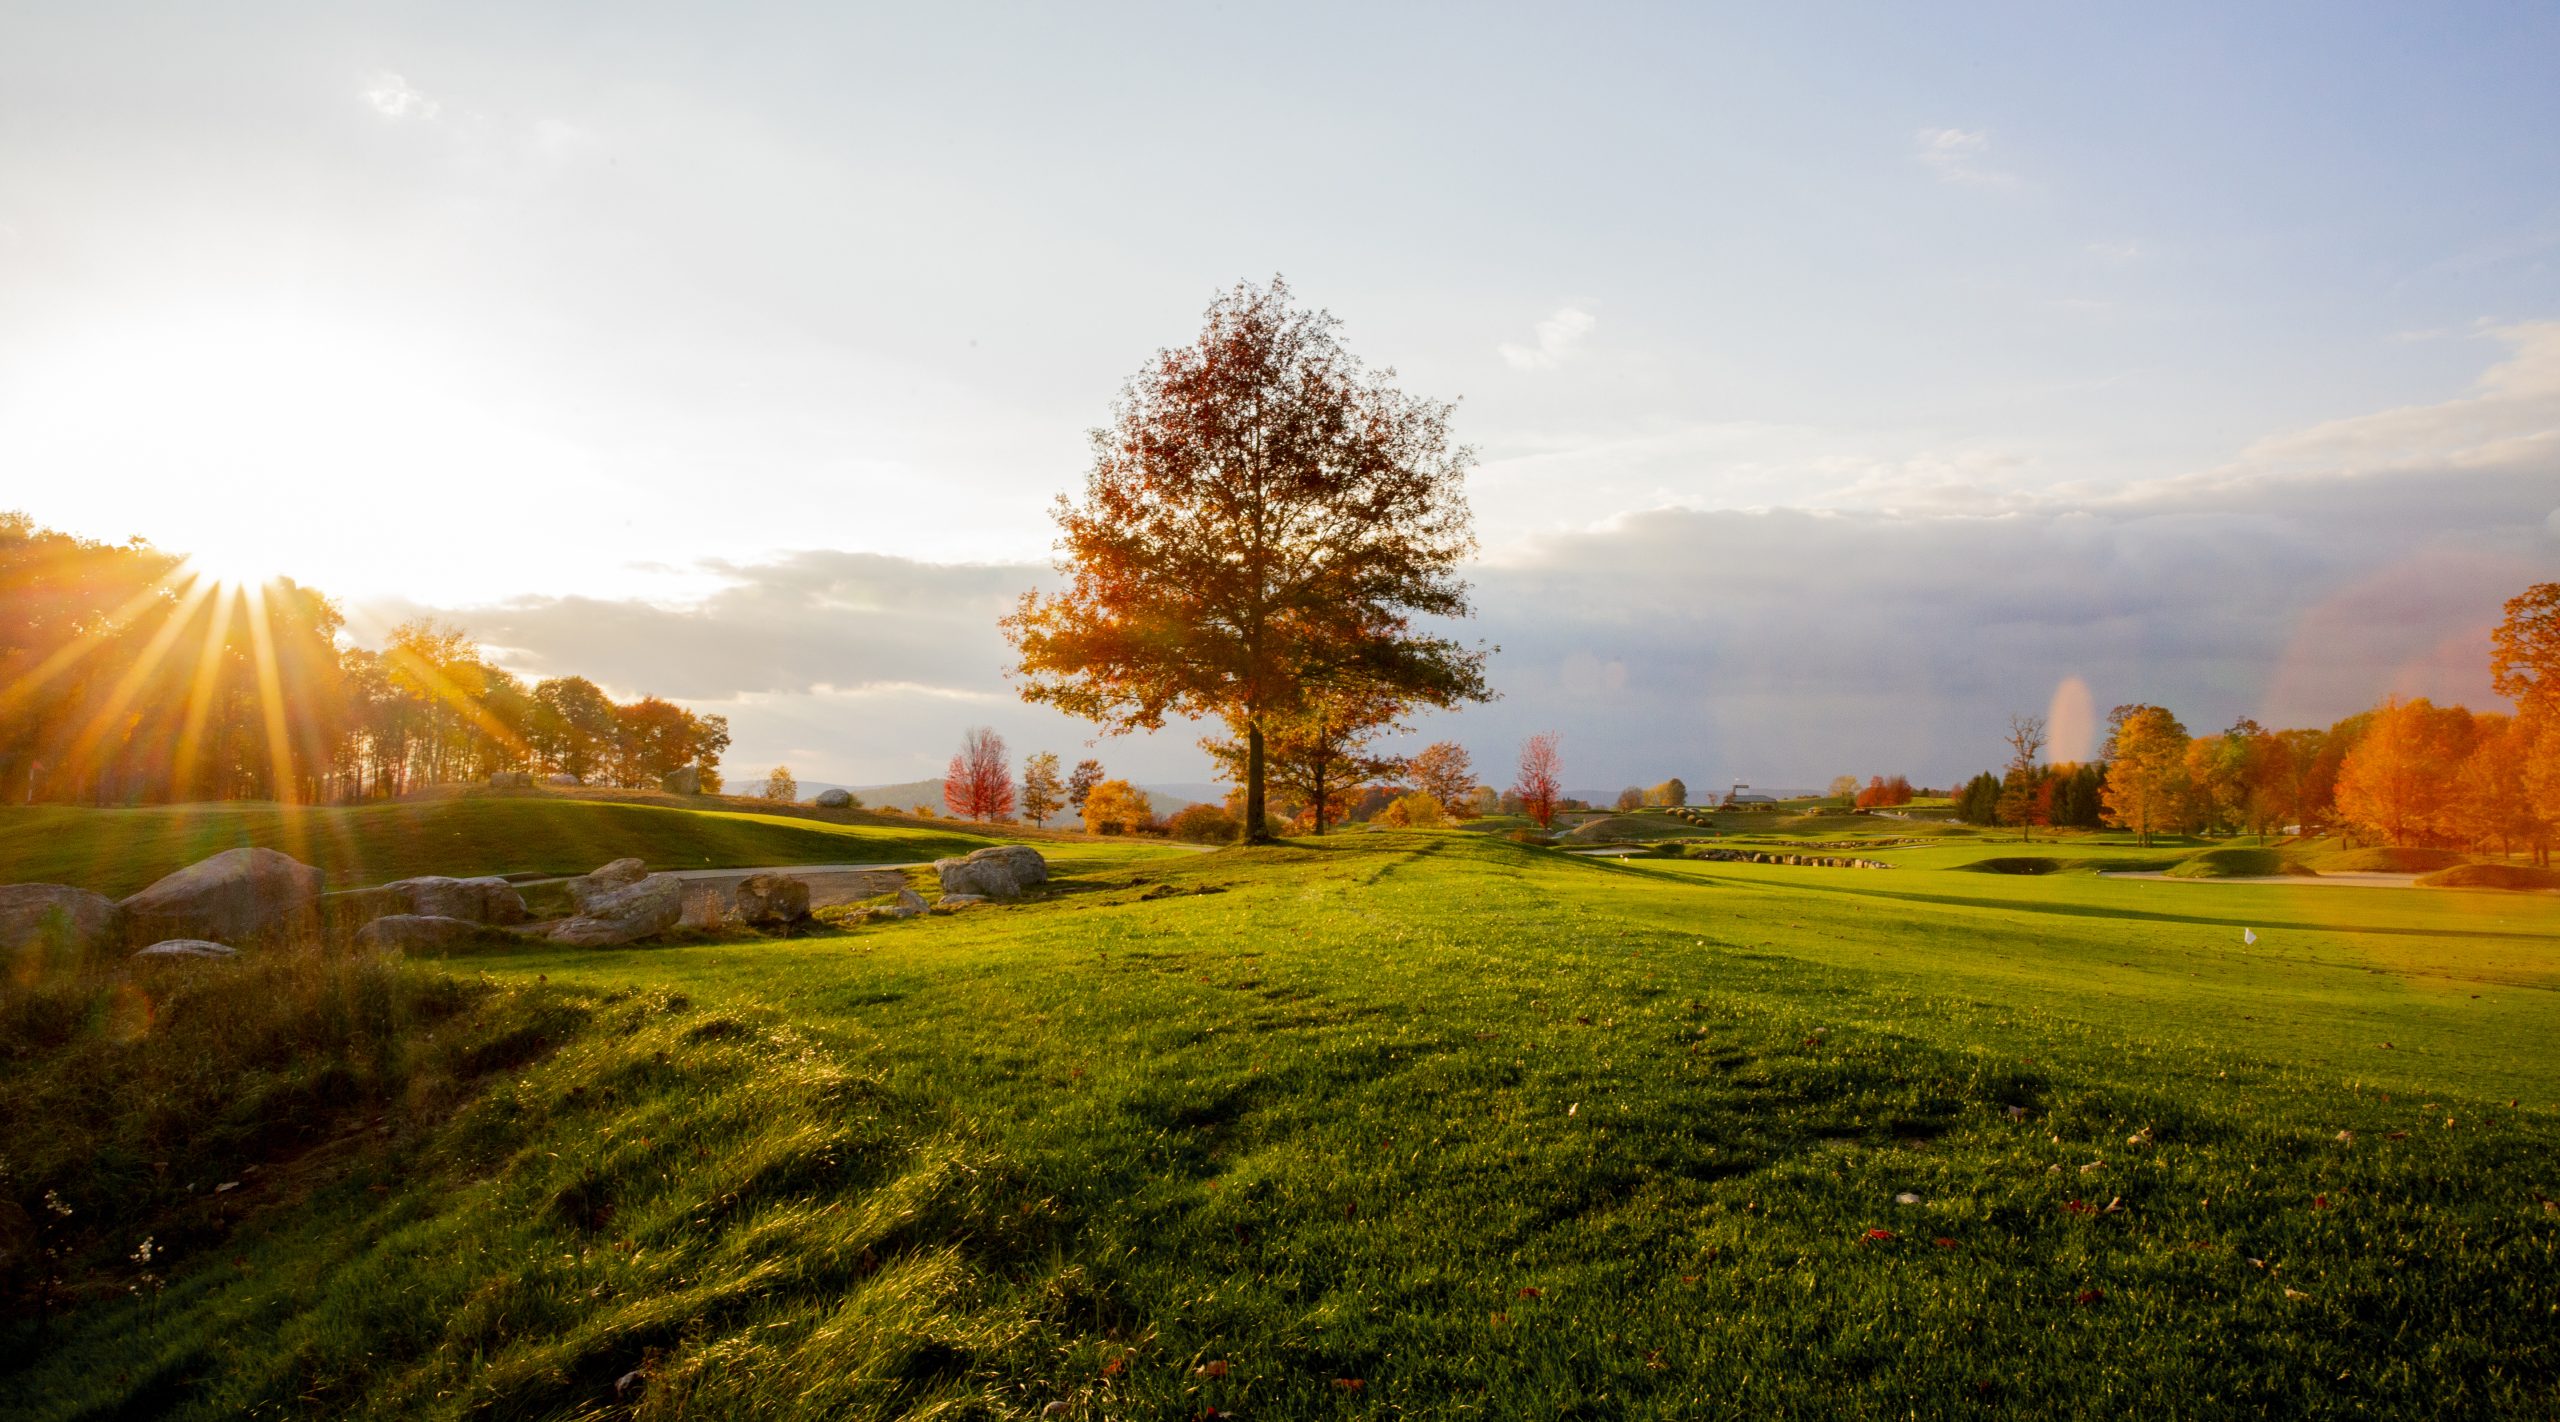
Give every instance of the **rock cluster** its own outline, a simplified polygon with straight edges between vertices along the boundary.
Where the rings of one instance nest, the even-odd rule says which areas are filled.
[[[813,802],[818,808],[837,809],[851,808],[853,801],[853,796],[849,791],[842,788],[830,788],[818,793]]]
[[[790,876],[774,874],[756,874],[739,884],[732,899],[735,915],[745,923],[760,927],[775,927],[796,924],[810,917],[810,890],[806,881]]]
[[[1870,869],[1890,869],[1891,864],[1867,859],[1782,853],[1713,847],[1690,847],[1685,852],[1685,857],[1704,861]]]
[[[236,946],[318,937],[321,872],[275,850],[239,847],[169,874],[122,902],[126,942],[144,945],[172,939],[207,939]]]
[[[677,926],[685,910],[684,882],[670,874],[648,874],[639,859],[622,859],[567,884],[578,914],[549,927],[545,935],[555,942],[576,946],[616,946],[663,933]]]
[[[1013,899],[1048,881],[1048,869],[1042,857],[1032,847],[1017,844],[985,847],[964,857],[935,860],[934,867],[944,896],[967,895],[995,899]]]
[[[411,915],[457,919],[479,924],[504,926],[523,923],[531,916],[519,892],[504,879],[493,876],[466,878],[423,876],[397,881],[385,886]]]

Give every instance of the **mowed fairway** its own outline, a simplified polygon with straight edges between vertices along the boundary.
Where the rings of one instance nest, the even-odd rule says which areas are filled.
[[[541,1054],[487,1081],[471,1105],[403,1124],[397,1151],[244,1228],[157,1305],[97,1304],[19,1386],[38,1416],[190,1396],[197,1415],[293,1411],[300,1396],[383,1415],[604,1415],[625,1372],[642,1372],[641,1415],[1342,1416],[2549,1415],[2560,1392],[2560,1186],[2560,902],[2531,898],[1669,863],[1616,866],[1445,832],[1371,836],[1157,861],[1074,859],[1062,898],[809,940],[467,959],[515,1010],[547,1012]]]

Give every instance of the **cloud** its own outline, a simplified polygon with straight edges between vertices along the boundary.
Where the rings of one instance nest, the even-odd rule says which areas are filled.
[[[2481,333],[2506,345],[2511,354],[2481,375],[2472,394],[2440,403],[2408,406],[2333,421],[2258,442],[2245,450],[2234,468],[2243,473],[2290,469],[2349,471],[2393,467],[2431,460],[2464,466],[2560,456],[2560,321],[2538,321],[2489,328]]]
[[[411,119],[430,120],[437,116],[441,107],[437,101],[410,86],[402,75],[383,70],[363,92],[364,99],[382,116],[395,121]]]
[[[2460,398],[2333,423],[2263,443],[2224,469],[2121,488],[2017,488],[2006,456],[1876,467],[1852,482],[1858,499],[1831,508],[1655,509],[1511,548],[1473,570],[1479,614],[1457,634],[1500,644],[1491,671],[1502,701],[1422,721],[1410,744],[1453,737],[1497,772],[1531,731],[1562,730],[1569,781],[1584,789],[1663,779],[1814,787],[1839,774],[1905,774],[1934,785],[1996,763],[2008,714],[2158,701],[2203,731],[2249,715],[2273,725],[2325,725],[2391,694],[2426,694],[2490,707],[2485,638],[2505,597],[2560,574],[2560,446],[2523,436],[2560,423],[2560,329],[2527,324],[2493,332],[2511,351]],[[885,555],[805,551],[695,567],[718,586],[690,603],[549,596],[435,610],[402,604],[362,609],[373,623],[431,611],[463,624],[528,676],[585,673],[623,696],[662,693],[732,717],[740,776],[785,759],[807,779],[873,784],[933,774],[967,725],[992,724],[1021,750],[1085,751],[1091,728],[1015,698],[996,622],[1023,590],[1052,584],[1038,564],[941,565]],[[1195,728],[1099,744],[1113,769],[1153,781],[1206,779]],[[1583,477],[1569,468],[1541,476],[1560,487]]]
[[[2090,256],[2102,262],[2114,265],[2128,264],[2141,259],[2146,253],[2141,243],[2131,239],[2093,242],[2086,245],[2085,250]]]
[[[1505,342],[1497,348],[1504,360],[1515,369],[1528,370],[1554,369],[1579,352],[1584,338],[1596,325],[1596,317],[1575,307],[1564,307],[1535,325],[1536,341],[1534,347]]]
[[[1991,144],[1988,131],[1929,127],[1918,132],[1916,158],[1942,181],[1970,186],[2009,187],[2020,182],[2016,175],[1984,165]]]

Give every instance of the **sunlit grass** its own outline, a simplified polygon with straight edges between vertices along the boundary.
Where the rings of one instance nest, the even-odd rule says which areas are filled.
[[[504,990],[469,1031],[533,1054],[399,1112],[391,1135],[230,1236],[180,1255],[158,1308],[100,1297],[36,1371],[0,1375],[36,1416],[141,1405],[211,1416],[271,1412],[768,1415],[1330,1416],[1371,1409],[1423,1416],[2532,1414],[2560,1383],[2560,1217],[2535,1198],[2558,1194],[2560,903],[2508,895],[2494,938],[2459,901],[2488,895],[1686,864],[1596,865],[1464,834],[1366,835],[1325,844],[1134,863],[1096,854],[1057,900],[803,940],[469,959]],[[532,1049],[515,1013],[573,1017]],[[2304,915],[2343,898],[2370,909],[2363,926]]]

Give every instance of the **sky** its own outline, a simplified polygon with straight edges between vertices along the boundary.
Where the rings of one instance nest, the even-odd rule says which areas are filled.
[[[787,760],[804,780],[871,784],[936,772],[968,724],[1163,782],[1208,778],[1191,729],[1111,742],[1012,695],[993,618],[1048,573],[1050,500],[1081,485],[1088,433],[1153,350],[1186,341],[1221,287],[1280,274],[1409,391],[1457,401],[1483,553],[1471,576],[1499,700],[1414,727],[1463,742],[1497,784],[1524,734],[1558,730],[1570,784],[1815,785],[1843,772],[1940,782],[1995,762],[2009,712],[2054,713],[2059,755],[2090,753],[2083,706],[2160,701],[2202,730],[2239,718],[2320,725],[2396,693],[2487,705],[2485,637],[2503,599],[2560,570],[2560,12],[2546,6],[1692,7],[0,4],[0,504],[91,537],[141,536],[239,571],[287,573],[338,596],[364,639],[405,615],[447,617],[528,676],[574,672],[730,715],[733,775]]]

